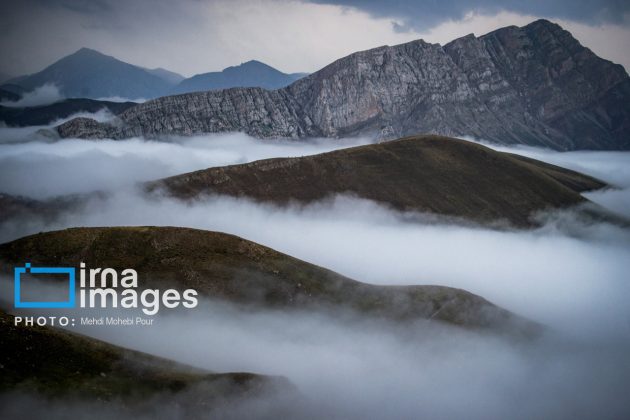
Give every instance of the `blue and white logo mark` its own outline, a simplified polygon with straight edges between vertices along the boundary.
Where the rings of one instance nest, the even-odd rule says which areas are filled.
[[[31,267],[31,263],[26,263],[24,267],[15,267],[14,272],[14,306],[17,308],[71,308],[75,307],[75,268],[71,267]],[[22,301],[21,296],[21,283],[23,274],[42,275],[50,274],[59,275],[67,275],[69,286],[68,299],[61,301]]]

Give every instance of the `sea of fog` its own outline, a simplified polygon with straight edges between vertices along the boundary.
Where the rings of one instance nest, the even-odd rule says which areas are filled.
[[[401,214],[375,202],[340,195],[308,206],[280,207],[227,197],[206,197],[187,204],[166,197],[147,199],[139,191],[136,183],[194,170],[273,157],[306,155],[367,143],[367,139],[335,140],[320,139],[302,142],[258,141],[241,134],[199,136],[158,142],[135,139],[121,141],[43,140],[35,134],[35,128],[0,130],[0,192],[39,198],[101,190],[112,193],[52,222],[37,218],[6,222],[0,226],[1,242],[37,232],[79,226],[158,225],[191,227],[232,233],[362,281],[377,284],[436,284],[462,288],[482,296],[500,306],[548,326],[547,335],[532,343],[522,343],[439,325],[420,323],[410,330],[379,322],[330,313],[286,313],[275,311],[243,311],[229,305],[206,301],[193,311],[160,314],[156,327],[123,329],[91,328],[81,332],[118,344],[216,371],[249,371],[286,376],[303,395],[303,399],[256,401],[241,405],[241,412],[221,413],[223,419],[231,416],[274,417],[281,406],[297,417],[353,419],[376,418],[628,418],[630,406],[626,393],[630,385],[630,229],[602,222],[585,222],[568,210],[545,214],[543,227],[532,230],[499,230],[454,224],[421,215]],[[595,176],[618,188],[584,194],[591,200],[623,216],[630,217],[630,152],[561,152],[531,148],[491,147],[528,156]]]

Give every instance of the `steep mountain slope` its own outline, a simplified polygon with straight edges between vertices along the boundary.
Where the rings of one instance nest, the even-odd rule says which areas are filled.
[[[175,94],[202,91],[225,89],[235,87],[259,87],[272,90],[284,87],[288,85],[301,77],[301,74],[286,74],[279,71],[272,67],[258,61],[252,60],[236,66],[229,67],[220,72],[212,72],[199,74],[184,80],[172,89],[171,93]]]
[[[4,122],[7,126],[21,126],[44,125],[80,112],[96,112],[102,110],[107,110],[115,115],[120,113],[136,105],[136,102],[122,102],[100,101],[91,99],[77,98],[65,100],[48,105],[20,108],[0,106],[0,122]]]
[[[322,136],[331,137],[369,135],[390,138],[419,133],[474,136],[507,144],[518,143],[549,147],[560,150],[581,149],[630,149],[630,99],[629,78],[623,67],[597,57],[558,25],[540,19],[524,27],[507,27],[477,38],[469,35],[442,46],[420,40],[391,47],[385,46],[347,56],[281,90],[269,92],[258,88],[246,88],[187,94],[161,98],[139,105],[121,114],[119,126],[97,125],[83,121],[71,121],[58,128],[62,136],[123,138],[140,135],[151,137],[168,134],[187,135],[204,132],[242,131],[260,138]]]
[[[15,325],[13,316],[0,310],[0,334],[2,341],[0,348],[0,364],[2,371],[0,378],[0,394],[8,391],[34,394],[75,403],[80,402],[104,402],[130,410],[141,407],[143,403],[156,404],[150,399],[166,393],[187,412],[202,408],[207,410],[218,404],[225,404],[228,399],[246,398],[277,389],[291,390],[291,386],[283,379],[245,373],[230,373],[218,374],[200,370],[146,354],[114,346],[94,339],[49,327]],[[21,414],[28,418],[31,410],[24,406]]]
[[[87,48],[82,48],[76,52],[63,58],[37,73],[9,81],[29,91],[45,84],[55,84],[63,95],[67,97],[76,97],[97,99],[106,97],[145,98],[153,98],[166,93],[173,85],[162,77],[154,74],[142,68],[120,61],[115,58]]]
[[[383,203],[399,210],[428,212],[486,223],[504,220],[518,226],[530,226],[532,213],[546,209],[566,207],[587,202],[578,192],[604,187],[603,183],[587,176],[558,167],[500,152],[466,141],[437,136],[419,136],[299,158],[281,158],[264,160],[251,163],[203,170],[176,176],[148,184],[149,190],[165,190],[176,197],[187,198],[209,193],[248,197],[258,200],[284,204],[293,201],[308,203],[335,194],[351,194]]]
[[[82,260],[89,266],[121,269],[132,267],[139,273],[141,288],[157,287],[194,288],[203,296],[258,307],[294,310],[352,310],[366,315],[394,320],[433,319],[461,326],[522,334],[532,334],[538,327],[492,304],[480,297],[462,290],[437,286],[379,286],[364,284],[249,241],[231,235],[185,228],[159,227],[113,227],[109,228],[78,228],[33,235],[0,246],[1,271],[15,264],[23,264],[23,257],[28,254],[30,263],[67,266],[77,266]]]

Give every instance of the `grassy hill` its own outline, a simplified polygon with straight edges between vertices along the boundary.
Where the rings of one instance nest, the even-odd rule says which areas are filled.
[[[267,159],[246,164],[207,169],[175,176],[147,184],[148,191],[164,190],[177,197],[187,199],[211,193],[248,197],[260,201],[284,204],[294,201],[308,203],[336,194],[351,194],[386,204],[398,210],[426,212],[485,223],[503,220],[520,227],[531,226],[531,214],[545,209],[569,207],[588,202],[579,193],[604,187],[604,183],[579,173],[533,160],[495,151],[489,148],[463,140],[431,135],[404,138],[394,141],[345,149],[308,157]]]
[[[26,258],[35,266],[77,266],[82,261],[90,267],[134,268],[139,274],[140,287],[156,287],[195,288],[202,296],[260,308],[330,310],[354,311],[364,315],[398,321],[429,319],[471,328],[529,334],[537,329],[535,325],[496,306],[482,298],[463,290],[438,286],[380,286],[365,284],[233,235],[185,228],[165,227],[112,227],[108,228],[76,228],[33,235],[0,246],[0,259],[4,270],[24,263]]]
[[[160,394],[168,394],[172,404],[181,404],[185,410],[201,407],[210,408],[227,400],[252,396],[278,388],[293,389],[286,379],[245,373],[211,373],[139,352],[122,348],[56,328],[32,326],[15,326],[13,316],[0,310],[0,334],[2,341],[0,348],[0,393],[11,392],[23,392],[57,399],[71,398],[67,401],[90,401],[107,402],[123,407],[138,408]]]

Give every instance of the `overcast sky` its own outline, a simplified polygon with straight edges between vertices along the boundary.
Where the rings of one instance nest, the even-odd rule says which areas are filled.
[[[506,25],[523,25],[541,17],[556,21],[599,55],[630,68],[630,0],[591,1],[585,0],[542,1],[444,0],[411,1],[407,0],[374,1],[336,0],[327,1],[271,0],[125,0],[0,0],[0,73],[15,75],[35,72],[82,47],[89,47],[131,63],[147,67],[163,67],[186,76],[221,69],[255,58],[286,72],[313,72],[334,60],[355,51],[387,44],[391,45],[420,38],[442,44],[471,32],[480,35]]]

